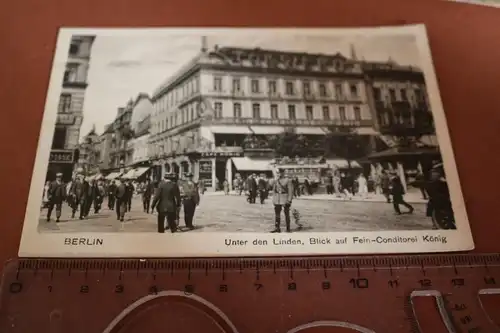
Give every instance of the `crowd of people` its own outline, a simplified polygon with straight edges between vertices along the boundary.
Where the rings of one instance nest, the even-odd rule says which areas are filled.
[[[132,210],[132,200],[135,195],[141,195],[143,212],[148,214],[156,211],[158,215],[158,228],[158,232],[164,233],[165,228],[164,222],[166,218],[170,230],[175,233],[179,228],[179,222],[182,209],[184,209],[184,219],[185,225],[188,230],[194,229],[193,220],[196,207],[200,200],[198,185],[192,181],[192,174],[186,174],[183,181],[179,181],[177,175],[167,175],[161,182],[152,182],[148,179],[138,182],[131,179],[119,178],[113,180],[97,179],[89,180],[82,174],[77,174],[70,182],[64,183],[62,179],[62,174],[58,173],[54,182],[47,181],[44,187],[41,211],[46,210],[46,221],[50,222],[55,208],[55,222],[60,222],[64,204],[68,206],[72,219],[76,219],[77,213],[80,220],[84,220],[93,214],[98,214],[103,208],[104,203],[108,210],[115,211],[117,220],[124,223],[126,213]],[[170,193],[170,187],[175,188],[177,192]],[[166,187],[165,183],[173,183]],[[165,191],[171,194],[165,195]]]

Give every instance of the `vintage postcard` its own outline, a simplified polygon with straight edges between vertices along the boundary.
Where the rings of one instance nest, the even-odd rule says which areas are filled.
[[[474,246],[424,25],[411,26],[349,29],[160,29],[61,29],[59,33],[20,246],[19,256],[46,257],[158,257],[299,255],[422,252],[470,250]]]

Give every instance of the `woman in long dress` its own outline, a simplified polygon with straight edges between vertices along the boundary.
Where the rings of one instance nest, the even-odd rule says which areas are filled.
[[[50,183],[51,182],[47,181],[44,186],[43,190],[43,194],[42,201],[41,210],[44,210],[42,209],[47,208],[49,201],[48,193],[49,191]]]
[[[365,198],[368,192],[367,180],[363,174],[360,174],[358,177],[357,181],[358,185],[358,192],[361,197]]]

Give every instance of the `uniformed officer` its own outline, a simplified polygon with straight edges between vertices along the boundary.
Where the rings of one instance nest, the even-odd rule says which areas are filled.
[[[48,191],[48,204],[47,221],[50,221],[51,215],[55,205],[56,211],[56,222],[59,222],[61,215],[62,208],[62,204],[66,196],[66,191],[65,186],[62,181],[62,173],[56,173],[56,180],[50,183]]]
[[[283,169],[278,169],[278,177],[273,185],[273,201],[275,213],[275,229],[271,232],[277,233],[281,232],[281,211],[283,210],[285,216],[286,228],[286,232],[291,232],[290,225],[290,209],[294,193],[294,188],[292,182],[292,180],[285,176]]]
[[[194,230],[193,222],[196,206],[198,206],[200,201],[199,191],[198,190],[198,186],[194,183],[192,179],[193,175],[190,173],[186,173],[185,176],[186,181],[182,185],[181,193],[183,194],[184,219],[186,227],[190,230]]]

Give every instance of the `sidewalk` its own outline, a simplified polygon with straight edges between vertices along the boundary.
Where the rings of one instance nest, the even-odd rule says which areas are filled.
[[[386,198],[382,194],[378,194],[370,193],[364,198],[358,196],[354,196],[351,200],[343,198],[345,196],[337,197],[336,195],[320,194],[314,194],[311,196],[304,195],[294,199],[295,200],[312,200],[335,201],[344,201],[367,202],[378,202],[385,203],[387,202]],[[428,201],[422,198],[420,193],[407,193],[404,197],[405,201],[411,204],[424,204]]]
[[[310,200],[333,201],[340,201],[363,202],[377,202],[386,203],[386,198],[381,194],[368,193],[365,199],[359,196],[355,196],[350,200],[345,200],[343,194],[340,198],[335,195],[322,194],[304,195],[297,198],[294,198],[294,200]],[[428,201],[423,199],[420,192],[411,192],[404,195],[405,201],[411,204],[424,204]],[[224,195],[224,191],[210,192],[206,191],[204,196],[215,196]],[[234,191],[230,191],[230,195],[239,195]],[[243,192],[242,196],[246,195]]]

